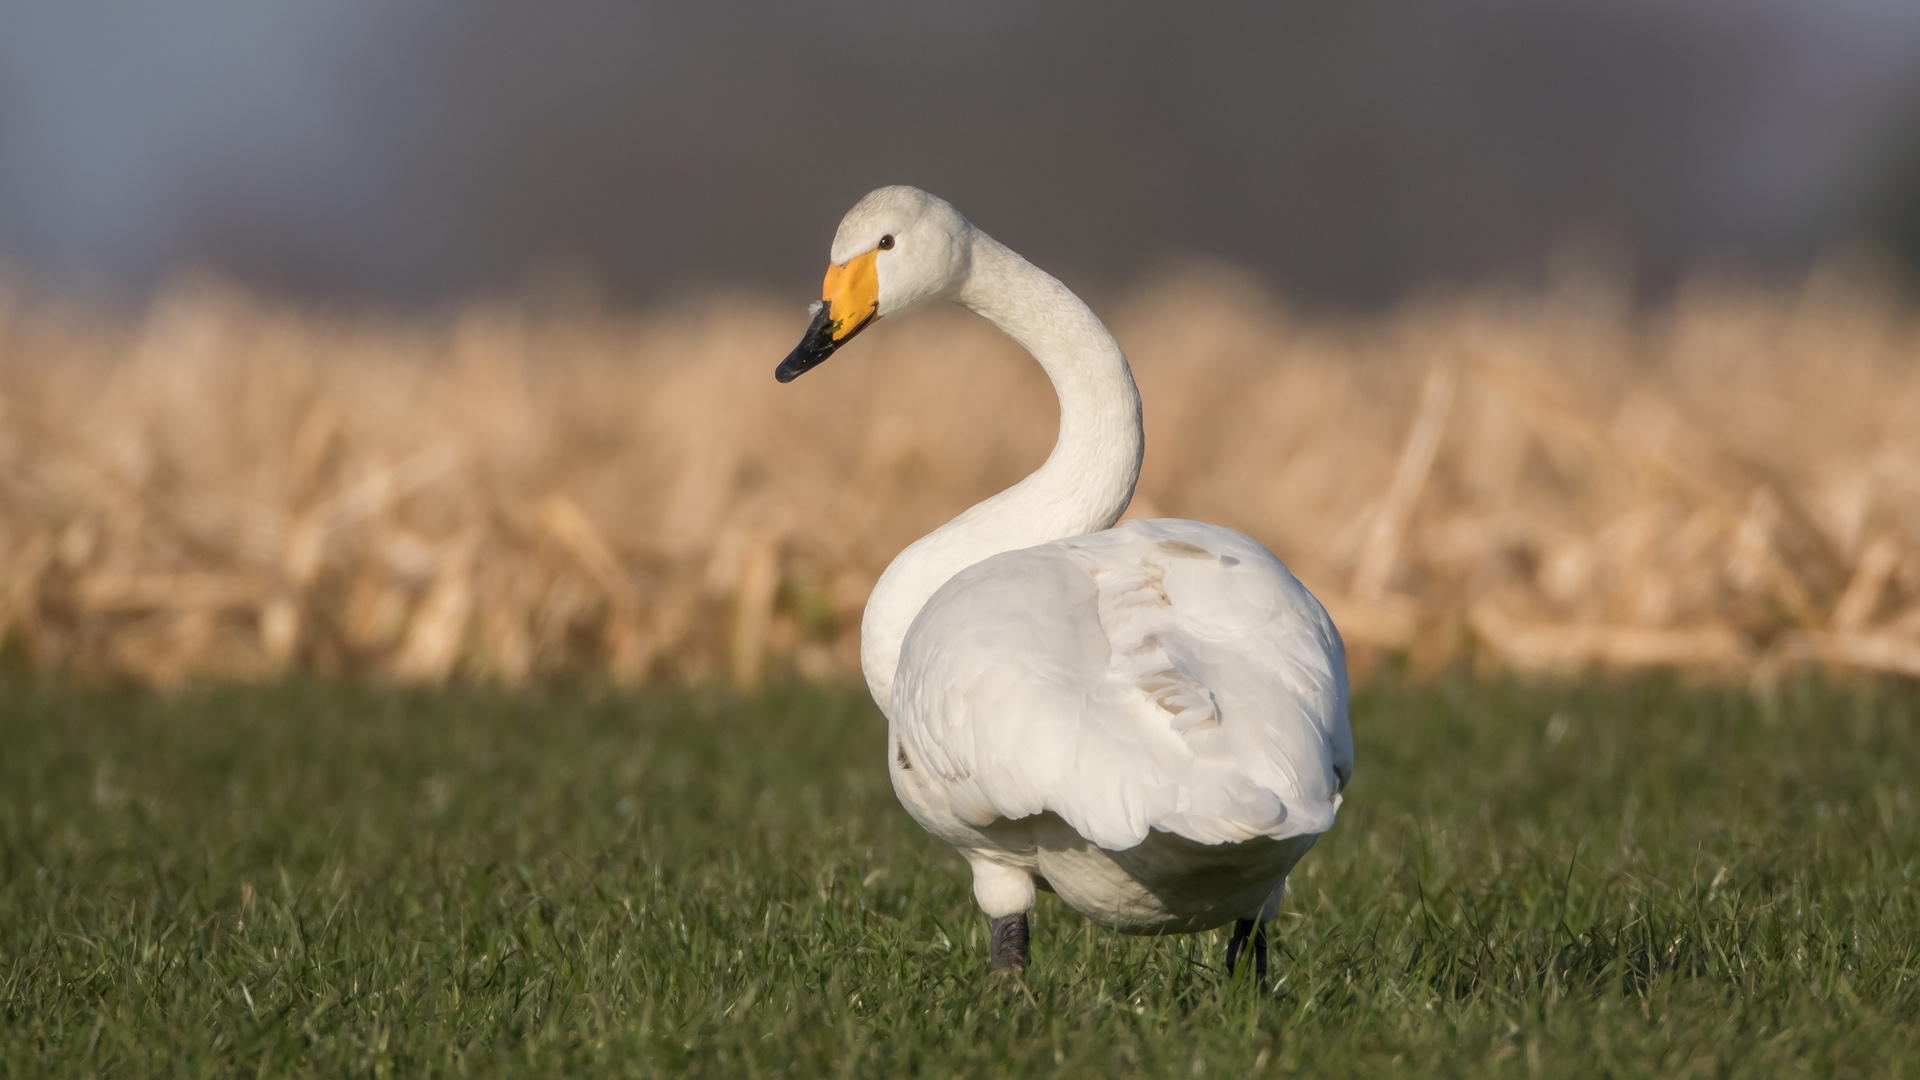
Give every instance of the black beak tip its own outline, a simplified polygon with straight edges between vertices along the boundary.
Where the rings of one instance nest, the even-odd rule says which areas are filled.
[[[801,341],[775,369],[775,378],[782,384],[789,383],[822,362],[836,350],[842,342],[835,340],[832,333],[833,323],[830,314],[830,305],[823,305],[816,313]]]
[[[810,335],[794,348],[790,353],[775,369],[775,378],[782,384],[789,383],[825,360],[838,346],[830,337],[823,335]]]

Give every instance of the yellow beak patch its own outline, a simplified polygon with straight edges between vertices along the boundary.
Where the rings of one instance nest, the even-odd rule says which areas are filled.
[[[822,285],[822,299],[827,305],[831,323],[831,338],[836,342],[842,341],[864,326],[878,313],[877,249],[858,255],[842,265],[831,265],[827,271]]]

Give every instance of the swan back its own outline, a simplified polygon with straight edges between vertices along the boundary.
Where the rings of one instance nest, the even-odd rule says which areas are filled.
[[[1231,530],[1189,521],[1131,521],[1113,529],[996,555],[957,573],[927,600],[905,637],[893,688],[894,780],[903,803],[936,805],[973,827],[1052,811],[1088,840],[1111,851],[1134,847],[1156,828],[1205,844],[1317,834],[1331,827],[1352,762],[1343,646],[1323,608],[1278,560],[1252,539]]]

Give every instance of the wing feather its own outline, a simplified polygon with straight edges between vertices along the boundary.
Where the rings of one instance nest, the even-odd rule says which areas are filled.
[[[1243,534],[1193,521],[1133,521],[1107,531],[993,556],[953,577],[924,606],[904,640],[893,696],[895,735],[944,791],[955,815],[975,826],[1052,810],[1090,841],[1113,851],[1133,847],[1155,828],[1208,844],[1319,833],[1331,826],[1352,761],[1343,646],[1324,609],[1274,556]]]

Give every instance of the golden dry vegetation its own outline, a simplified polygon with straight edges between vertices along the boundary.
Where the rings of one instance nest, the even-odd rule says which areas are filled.
[[[200,676],[255,678],[289,669],[414,680],[675,679],[849,676],[857,670],[858,617],[872,580],[901,546],[1039,464],[1053,438],[1055,405],[1043,376],[1016,346],[970,315],[935,312],[885,323],[790,387],[770,375],[805,323],[799,305],[723,296],[634,316],[579,303],[498,304],[408,321],[298,311],[205,280],[181,283],[132,320],[15,294],[0,304],[0,635],[38,667],[172,684]],[[1920,315],[1884,276],[1841,260],[1789,288],[1697,280],[1663,308],[1639,312],[1601,284],[1430,299],[1369,320],[1299,315],[1230,272],[1192,269],[1105,305],[1147,402],[1148,456],[1132,515],[1195,517],[1248,531],[1285,559],[1336,615],[1358,669],[1400,652],[1418,669],[1669,665],[1720,677],[1753,678],[1808,664],[1920,674]]]

